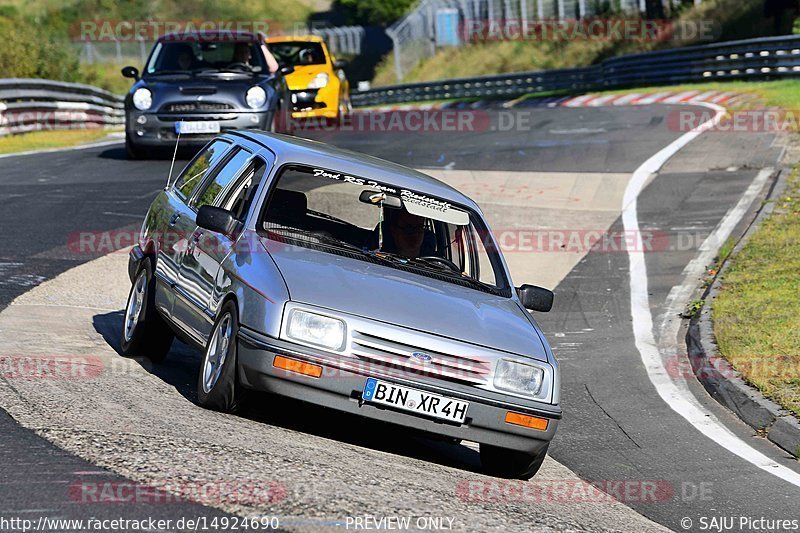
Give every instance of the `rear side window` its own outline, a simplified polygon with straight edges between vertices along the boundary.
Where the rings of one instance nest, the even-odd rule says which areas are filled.
[[[224,165],[216,174],[212,180],[207,180],[207,184],[194,203],[196,209],[204,205],[214,205],[216,200],[224,190],[225,192],[231,183],[245,164],[250,158],[252,154],[244,149],[237,149]]]
[[[199,184],[203,182],[205,176],[215,163],[221,159],[230,146],[229,142],[218,140],[212,143],[195,157],[185,169],[175,182],[174,188],[183,199],[191,198],[193,193]]]

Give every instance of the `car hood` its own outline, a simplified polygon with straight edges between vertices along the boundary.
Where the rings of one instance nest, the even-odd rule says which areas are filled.
[[[334,76],[327,64],[321,64],[319,65],[305,65],[295,66],[293,72],[286,76],[286,81],[290,90],[305,90],[316,75],[323,72],[328,73],[329,77],[333,77]]]
[[[262,244],[268,249],[285,279],[291,300],[450,338],[493,349],[530,357],[547,362],[547,356],[541,339],[525,312],[514,300],[493,295],[473,289],[370,262],[306,248],[282,244],[262,238]]]

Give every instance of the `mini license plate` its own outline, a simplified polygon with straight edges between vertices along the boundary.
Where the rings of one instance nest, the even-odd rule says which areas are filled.
[[[375,403],[389,406],[406,411],[417,414],[457,423],[463,423],[466,417],[466,411],[470,403],[419,390],[372,378],[368,378],[363,389],[362,398],[365,402]]]
[[[219,122],[211,121],[181,121],[175,123],[175,129],[176,133],[184,135],[187,134],[201,134],[218,133],[221,131]]]

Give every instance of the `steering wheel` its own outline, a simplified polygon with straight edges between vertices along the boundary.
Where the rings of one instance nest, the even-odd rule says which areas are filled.
[[[430,262],[435,264],[444,266],[460,274],[462,273],[462,269],[450,260],[442,257],[436,256],[423,256],[418,258],[419,260],[424,261]]]
[[[252,66],[246,63],[240,62],[230,63],[226,68],[229,69],[235,69],[248,70],[246,71],[252,70]]]

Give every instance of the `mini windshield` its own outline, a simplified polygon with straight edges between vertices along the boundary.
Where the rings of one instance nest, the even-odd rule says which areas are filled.
[[[260,229],[272,239],[379,263],[443,280],[498,294],[507,294],[508,287],[496,249],[478,215],[448,202],[417,191],[411,191],[329,170],[290,165],[283,170],[260,221]]]
[[[189,42],[158,42],[146,68],[146,74],[150,75],[206,72],[210,73],[221,72],[266,72],[266,64],[262,53],[258,44],[246,42],[209,41]]]

